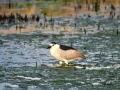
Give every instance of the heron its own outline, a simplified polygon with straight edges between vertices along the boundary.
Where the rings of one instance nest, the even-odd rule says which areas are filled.
[[[85,55],[81,52],[71,47],[64,45],[60,45],[55,42],[52,42],[48,48],[46,49],[50,49],[50,52],[52,56],[58,60],[59,60],[59,64],[62,65],[63,63],[64,61],[67,66],[69,62],[72,62],[79,59],[86,59]]]

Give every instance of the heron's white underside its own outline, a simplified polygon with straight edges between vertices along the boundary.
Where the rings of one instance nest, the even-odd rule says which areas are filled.
[[[84,55],[80,52],[76,50],[71,49],[69,50],[64,50],[60,49],[60,45],[56,44],[54,46],[50,48],[50,52],[52,56],[56,58],[56,59],[60,61],[60,64],[62,64],[63,60],[67,65],[70,61],[71,62],[81,58],[80,56]]]

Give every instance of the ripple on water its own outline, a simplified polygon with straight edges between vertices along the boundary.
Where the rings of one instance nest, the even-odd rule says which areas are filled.
[[[7,88],[11,88],[15,89],[19,88],[19,86],[14,84],[8,83],[0,83],[0,89],[2,90],[6,90]]]
[[[103,67],[105,66],[101,67],[86,67],[87,70],[96,70],[109,69],[116,69],[120,68],[120,64],[116,64],[118,65],[114,65]],[[79,68],[79,67],[78,66],[78,68]]]
[[[35,78],[22,76],[16,76],[17,78],[21,78],[29,80],[41,80],[41,78],[39,78],[35,77]]]

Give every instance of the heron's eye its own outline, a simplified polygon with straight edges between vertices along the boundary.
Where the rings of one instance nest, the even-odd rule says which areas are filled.
[[[56,44],[50,44],[51,47],[55,45]]]

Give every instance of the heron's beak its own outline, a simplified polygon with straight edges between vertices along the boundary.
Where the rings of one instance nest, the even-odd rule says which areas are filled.
[[[50,46],[48,47],[46,48],[49,49],[52,47]]]

